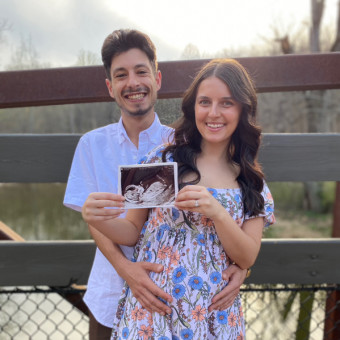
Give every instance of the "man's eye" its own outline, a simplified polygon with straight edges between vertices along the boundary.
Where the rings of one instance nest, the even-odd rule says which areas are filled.
[[[122,74],[117,74],[116,73],[115,78],[122,78],[126,75],[124,74],[120,73]]]

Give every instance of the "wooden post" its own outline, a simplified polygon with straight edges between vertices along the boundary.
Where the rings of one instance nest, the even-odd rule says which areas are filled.
[[[334,291],[327,296],[325,315],[324,336],[324,340],[340,340],[340,291]],[[333,210],[333,224],[332,237],[340,238],[340,182],[336,182],[336,192],[334,205]]]
[[[3,240],[23,241],[26,241],[22,237],[9,227],[7,225],[0,221],[0,241]]]

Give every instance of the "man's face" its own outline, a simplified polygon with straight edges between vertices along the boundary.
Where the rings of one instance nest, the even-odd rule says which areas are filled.
[[[106,83],[111,97],[114,98],[123,113],[132,116],[143,116],[154,111],[154,107],[157,97],[157,92],[161,86],[161,75],[159,71],[155,74],[151,64],[146,54],[142,51],[136,48],[133,48],[114,57],[111,64],[111,80],[106,79]]]

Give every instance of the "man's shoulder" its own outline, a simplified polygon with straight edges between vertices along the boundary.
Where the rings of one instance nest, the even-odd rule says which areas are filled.
[[[166,125],[160,125],[160,130],[162,138],[162,143],[166,143],[166,142],[170,136],[171,136],[174,131],[174,129],[173,128]]]
[[[82,135],[81,139],[84,140],[90,141],[99,137],[103,137],[115,135],[117,133],[118,129],[118,123],[111,123],[111,124],[104,126],[99,127],[87,132]]]

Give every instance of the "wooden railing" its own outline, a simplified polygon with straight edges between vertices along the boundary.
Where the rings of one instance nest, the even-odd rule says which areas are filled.
[[[95,247],[93,241],[48,241],[12,242],[8,236],[8,229],[2,228],[0,223],[0,236],[4,241],[0,242],[0,286],[17,286],[38,285],[65,286],[72,283],[86,284],[94,253]],[[0,72],[0,108],[52,105],[110,101],[104,81],[105,75],[102,66],[6,72]],[[331,283],[340,284],[340,239],[297,239],[263,240],[260,254],[248,283]],[[340,181],[340,134],[312,133],[310,134],[264,134],[260,155],[260,159],[268,181]],[[66,182],[74,150],[81,135],[39,135],[1,134],[0,139],[0,183],[14,182],[18,183],[39,182]],[[258,92],[300,91],[320,89],[340,89],[340,53],[329,54],[295,55],[272,57],[242,58],[238,59],[248,70],[254,78]],[[158,98],[173,98],[180,97],[191,81],[194,74],[206,60],[162,62],[158,65],[163,75],[163,83]],[[334,230],[340,230],[340,194],[338,193],[334,211]]]

